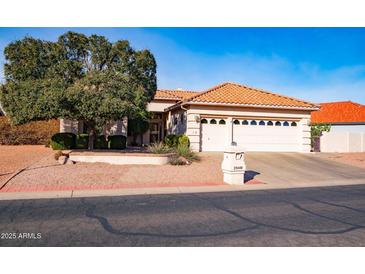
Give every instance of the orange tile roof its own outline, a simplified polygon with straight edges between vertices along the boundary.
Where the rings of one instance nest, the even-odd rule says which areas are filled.
[[[154,99],[159,99],[176,100],[178,101],[187,99],[197,94],[198,93],[193,91],[177,90],[157,90],[156,95],[155,93]]]
[[[343,101],[341,102],[321,103],[321,109],[317,111],[311,112],[311,123],[340,123],[361,122],[365,122],[365,106],[360,104],[349,101]]]
[[[198,103],[202,103],[233,104],[242,105],[265,106],[303,108],[317,108],[318,106],[312,103],[300,100],[286,96],[277,94],[246,86],[234,83],[224,83],[192,97],[185,101],[187,103],[191,102]]]

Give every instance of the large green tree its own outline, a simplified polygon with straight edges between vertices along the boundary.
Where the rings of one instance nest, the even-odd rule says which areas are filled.
[[[117,120],[127,116],[131,119],[142,119],[149,116],[146,109],[147,102],[151,101],[156,91],[156,62],[151,52],[147,50],[138,51],[131,48],[128,41],[120,40],[113,43],[107,40],[104,36],[92,35],[88,37],[82,34],[73,32],[67,32],[59,37],[56,42],[45,41],[28,37],[10,44],[4,50],[6,61],[4,68],[5,82],[1,87],[0,96],[0,102],[13,124],[23,124],[30,121],[60,118],[83,120],[89,131],[89,149],[93,149],[93,140],[96,132],[112,120]]]

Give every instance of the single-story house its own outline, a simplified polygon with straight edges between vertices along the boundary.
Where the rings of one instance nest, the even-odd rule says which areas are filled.
[[[311,117],[312,123],[322,123],[329,124],[331,127],[329,132],[324,132],[320,139],[320,152],[365,152],[365,106],[351,101],[342,101],[340,102],[335,102],[321,103],[320,106],[321,106],[320,110],[312,112]]]
[[[153,100],[148,106],[148,110],[154,114],[150,122],[150,128],[143,136],[143,144],[161,141],[168,134],[185,134],[189,137],[191,148],[197,151],[223,151],[233,141],[248,151],[310,152],[310,122],[311,112],[319,109],[319,106],[313,103],[270,92],[234,83],[224,83],[201,92],[178,90],[158,90]],[[127,134],[127,119],[109,124],[104,131],[108,134]],[[61,120],[60,131],[78,133],[83,131],[82,122]]]

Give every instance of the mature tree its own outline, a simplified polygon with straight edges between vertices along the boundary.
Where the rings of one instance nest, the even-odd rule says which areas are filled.
[[[137,51],[131,48],[128,41],[122,40],[111,43],[104,36],[92,35],[88,37],[82,34],[72,32],[68,32],[59,37],[57,42],[44,41],[28,37],[10,44],[5,49],[6,64],[4,68],[5,76],[5,84],[1,87],[0,100],[3,107],[13,124],[22,124],[30,121],[60,118],[83,120],[89,131],[89,148],[93,149],[93,140],[96,132],[112,120],[119,120],[126,116],[132,119],[139,119],[149,116],[145,106],[153,97],[156,91],[156,63],[152,54],[147,50]]]

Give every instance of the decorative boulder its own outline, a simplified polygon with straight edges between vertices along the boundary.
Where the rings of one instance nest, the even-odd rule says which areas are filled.
[[[66,164],[66,163],[68,159],[68,157],[63,155],[61,155],[58,159],[59,164],[63,165]]]

